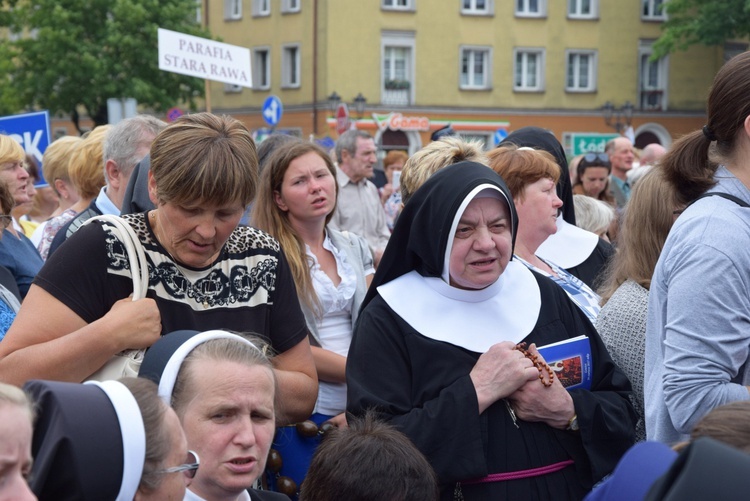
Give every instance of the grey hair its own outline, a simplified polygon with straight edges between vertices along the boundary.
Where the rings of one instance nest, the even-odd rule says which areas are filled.
[[[352,157],[356,154],[357,142],[357,138],[368,139],[374,139],[367,131],[354,130],[350,130],[343,133],[337,140],[335,150],[336,158],[338,163],[342,163],[342,151],[348,151]]]
[[[158,133],[166,127],[166,123],[150,115],[140,115],[120,121],[108,131],[103,144],[103,161],[105,165],[108,160],[113,160],[117,163],[120,170],[126,175],[130,174],[138,162],[142,159],[138,153],[138,149],[145,143],[151,144]],[[104,173],[107,180],[106,167]]]
[[[576,216],[576,226],[594,233],[599,234],[609,228],[615,217],[615,211],[605,202],[585,195],[577,194],[573,196]]]

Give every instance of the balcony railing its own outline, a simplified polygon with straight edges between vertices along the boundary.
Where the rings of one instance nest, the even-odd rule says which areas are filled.
[[[390,106],[407,106],[411,104],[410,99],[410,89],[382,89],[382,104]]]

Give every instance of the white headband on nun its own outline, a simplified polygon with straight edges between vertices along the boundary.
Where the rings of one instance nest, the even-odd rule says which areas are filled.
[[[146,451],[146,440],[145,429],[140,409],[134,396],[126,386],[114,380],[100,382],[96,381],[88,381],[83,384],[95,385],[101,388],[107,396],[114,407],[119,423],[123,452],[123,465],[121,485],[115,501],[132,501],[139,487],[144,467]]]
[[[241,336],[220,330],[210,330],[194,335],[178,347],[170,357],[163,370],[159,381],[158,394],[167,405],[171,405],[171,398],[179,371],[185,358],[198,346],[210,340],[217,339],[233,339],[239,341],[248,345],[260,352],[260,349],[250,341]]]

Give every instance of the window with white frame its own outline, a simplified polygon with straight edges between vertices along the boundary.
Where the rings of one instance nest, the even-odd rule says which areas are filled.
[[[262,47],[252,49],[252,71],[253,89],[258,90],[265,90],[270,88],[270,80],[271,66],[270,49],[266,47]]]
[[[648,41],[641,41],[639,47],[639,58],[640,62],[639,67],[639,102],[641,110],[655,110],[664,111],[667,107],[667,97],[668,55],[652,62],[652,42]]]
[[[493,13],[494,4],[493,0],[461,0],[461,14],[470,15],[492,15]]]
[[[518,17],[545,17],[547,12],[547,0],[515,0],[515,15]]]
[[[566,91],[571,92],[592,92],[596,90],[597,54],[596,50],[568,50],[566,53],[567,66],[566,71]]]
[[[271,0],[252,0],[252,14],[254,17],[269,16],[271,12]]]
[[[301,8],[301,0],[282,0],[281,5],[281,13],[293,13],[300,12]]]
[[[383,0],[381,5],[384,10],[414,10],[414,2],[417,0]]]
[[[238,20],[242,18],[242,0],[225,0],[224,3],[225,16],[225,20]]]
[[[544,90],[544,49],[530,48],[518,48],[514,50],[514,83],[513,87],[514,91],[527,91],[536,92]]]
[[[490,64],[491,59],[490,54],[490,48],[486,47],[462,47],[460,57],[460,88],[466,90],[478,89],[476,90],[489,89],[491,85],[490,77],[491,73]]]
[[[299,45],[285,45],[282,49],[282,87],[287,88],[296,88],[300,86],[300,50]]]
[[[382,77],[381,90],[381,102],[386,105],[393,106],[405,106],[411,104],[414,96],[414,65],[415,33],[402,31],[383,31],[381,37]]]
[[[409,81],[407,74],[410,65],[411,51],[410,47],[388,46],[384,49],[384,79],[387,86],[396,87],[400,86],[404,88]]]
[[[645,20],[666,20],[666,15],[665,6],[666,0],[641,0],[642,6],[641,17]]]
[[[598,17],[598,0],[568,0],[568,18],[575,19],[592,19]]]

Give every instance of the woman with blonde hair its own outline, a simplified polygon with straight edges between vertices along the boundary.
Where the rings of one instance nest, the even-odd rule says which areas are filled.
[[[43,265],[43,261],[37,250],[30,240],[25,236],[20,225],[14,218],[10,218],[8,225],[4,226],[3,237],[0,241],[0,265],[8,269],[13,275],[22,298],[26,295],[34,278]],[[6,183],[14,200],[14,207],[24,204],[30,204],[33,185],[29,187],[30,176],[25,167],[26,154],[22,146],[8,135],[0,134],[0,179]],[[11,210],[7,215],[13,215]]]
[[[646,438],[644,415],[644,361],[646,345],[646,327],[648,302],[652,276],[660,254],[674,221],[674,211],[678,206],[676,194],[666,180],[660,168],[656,166],[639,181],[625,210],[618,240],[618,251],[604,272],[603,284],[598,291],[601,296],[602,309],[597,319],[596,326],[614,361],[627,375],[633,386],[633,403],[640,417],[636,430],[636,439],[640,441]]]
[[[20,388],[4,383],[0,383],[0,463],[2,467],[0,471],[0,499],[6,500],[27,501],[37,499],[30,489],[28,482],[32,466],[32,429],[34,414],[31,402],[26,394]]]
[[[4,267],[0,266],[0,341],[4,338],[5,334],[12,324],[20,307],[20,292],[12,273]],[[4,181],[0,180],[0,228],[7,228],[12,222],[11,211],[15,202],[13,197],[7,185]],[[4,232],[0,234],[1,240]]]
[[[280,493],[258,491],[251,488],[264,471],[274,433],[277,408],[278,389],[267,347],[260,338],[250,336],[246,337],[219,330],[205,332],[189,331],[175,332],[161,338],[146,354],[138,376],[156,382],[160,398],[175,410],[185,432],[188,448],[195,451],[200,458],[200,466],[185,495],[184,501],[288,501],[288,497]]]
[[[79,212],[74,207],[80,198],[77,190],[70,178],[69,169],[72,153],[82,140],[79,136],[63,136],[48,146],[44,153],[43,160],[45,178],[58,195],[59,205],[50,219],[40,224],[31,236],[31,240],[36,246],[42,258],[46,260],[51,242],[58,231]]]

